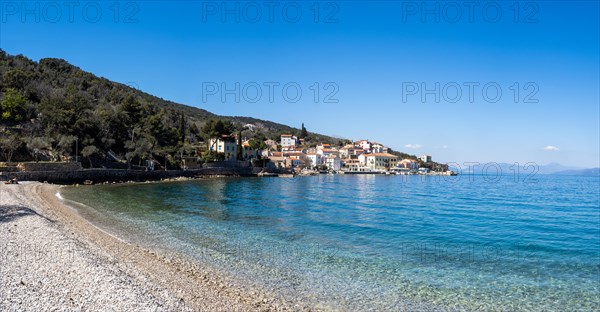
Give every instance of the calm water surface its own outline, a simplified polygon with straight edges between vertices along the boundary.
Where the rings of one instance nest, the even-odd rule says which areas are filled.
[[[82,204],[74,204],[85,216],[131,240],[154,247],[171,250],[201,262],[208,263],[236,276],[286,296],[297,298],[326,309],[399,311],[407,302],[468,310],[522,311],[593,311],[600,308],[600,181],[598,177],[537,176],[524,181],[508,176],[492,181],[480,176],[439,177],[352,175],[322,176],[283,178],[227,178],[184,182],[123,185],[106,185],[61,189],[65,198]]]

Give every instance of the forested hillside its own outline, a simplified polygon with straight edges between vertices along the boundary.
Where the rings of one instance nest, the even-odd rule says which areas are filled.
[[[167,160],[176,165],[181,156],[196,156],[201,144],[212,134],[203,132],[205,124],[213,118],[231,122],[236,132],[242,131],[243,137],[261,139],[276,138],[282,133],[299,133],[299,129],[276,123],[247,117],[218,116],[205,110],[164,100],[123,84],[113,82],[84,71],[60,59],[46,58],[36,62],[21,55],[11,56],[0,49],[0,161],[51,160],[70,160],[76,154],[87,158],[106,159],[110,153],[133,164],[147,158]],[[311,133],[307,138],[308,143],[326,142],[337,143],[338,139]],[[247,123],[254,126],[244,128]]]

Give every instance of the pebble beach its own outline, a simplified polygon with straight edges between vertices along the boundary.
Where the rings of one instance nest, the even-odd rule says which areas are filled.
[[[286,303],[274,300],[259,292],[249,294],[234,287],[216,273],[179,259],[158,254],[153,251],[132,245],[92,225],[67,206],[57,196],[59,186],[39,183],[24,182],[17,185],[0,184],[0,311],[246,311],[299,310],[298,306],[286,307]]]

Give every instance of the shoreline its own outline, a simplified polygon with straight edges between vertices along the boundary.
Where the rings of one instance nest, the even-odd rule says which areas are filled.
[[[217,167],[210,168],[183,170],[155,171],[128,170],[126,169],[89,169],[62,171],[8,171],[4,172],[0,171],[0,181],[6,181],[14,178],[20,181],[30,181],[45,182],[64,185],[75,184],[82,184],[89,180],[95,184],[109,182],[115,182],[122,183],[130,181],[140,182],[149,181],[157,181],[182,178],[195,179],[199,179],[216,176],[256,176],[259,168],[245,167]]]
[[[69,309],[99,310],[206,311],[244,311],[315,310],[256,289],[245,289],[231,277],[196,263],[191,262],[176,255],[167,254],[129,243],[91,223],[57,197],[60,186],[33,182],[26,182],[15,185],[0,185],[0,235],[3,239],[0,257],[0,292],[8,295],[0,298],[0,310],[18,310],[31,311],[65,307]]]

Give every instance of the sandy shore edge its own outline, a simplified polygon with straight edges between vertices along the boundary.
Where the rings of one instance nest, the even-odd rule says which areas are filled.
[[[147,248],[130,244],[96,227],[57,197],[60,186],[47,184],[26,182],[18,185],[0,185],[0,251],[0,310],[12,311],[69,310],[152,311],[266,311],[313,310],[294,303],[273,297],[259,290],[249,292],[240,288],[213,271],[177,257],[161,255]]]

